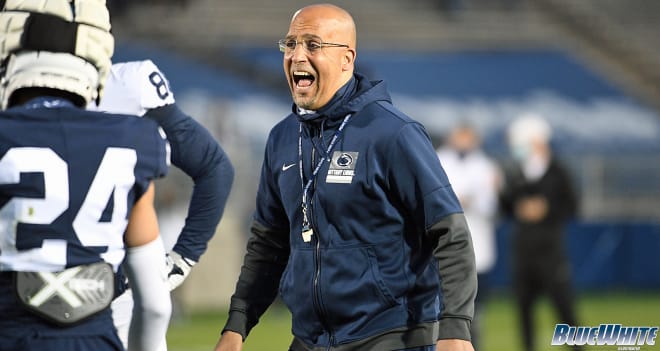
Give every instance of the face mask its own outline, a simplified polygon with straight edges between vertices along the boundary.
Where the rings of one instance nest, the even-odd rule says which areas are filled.
[[[528,159],[528,158],[530,154],[530,149],[528,145],[524,144],[519,144],[515,145],[511,145],[510,150],[512,156],[516,161],[523,162]]]

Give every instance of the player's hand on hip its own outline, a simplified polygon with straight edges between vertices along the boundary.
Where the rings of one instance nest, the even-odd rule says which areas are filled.
[[[437,351],[474,351],[473,346],[470,341],[458,339],[444,339],[438,341],[436,347]]]
[[[172,251],[166,255],[166,260],[168,279],[168,284],[171,291],[181,285],[188,275],[196,262],[190,259],[184,257],[174,251]]]
[[[231,331],[225,331],[216,345],[214,351],[242,351],[243,341],[242,336],[238,333]]]

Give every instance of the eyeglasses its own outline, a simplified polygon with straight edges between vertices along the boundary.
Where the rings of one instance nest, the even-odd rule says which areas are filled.
[[[313,55],[321,51],[325,47],[343,47],[348,48],[349,46],[345,44],[330,43],[326,42],[322,42],[320,38],[310,38],[306,39],[303,39],[299,41],[294,39],[282,39],[278,41],[278,45],[281,52],[288,56],[292,55],[296,48],[300,43],[308,54]]]

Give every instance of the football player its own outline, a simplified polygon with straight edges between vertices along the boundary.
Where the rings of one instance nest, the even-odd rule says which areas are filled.
[[[115,330],[109,305],[116,293],[115,276],[122,261],[133,292],[135,303],[127,347],[132,351],[165,349],[165,335],[171,311],[167,274],[163,257],[165,253],[153,204],[154,192],[153,180],[166,174],[168,165],[166,142],[156,123],[147,119],[135,117],[108,118],[108,114],[86,111],[89,101],[100,101],[114,46],[105,0],[51,0],[47,1],[3,1],[0,16],[0,101],[4,111],[0,112],[0,313],[0,351],[46,350],[99,351],[124,349]]]
[[[113,64],[104,89],[104,97],[100,104],[90,103],[89,109],[142,116],[155,121],[164,129],[172,149],[171,163],[185,172],[194,181],[194,189],[189,203],[188,214],[185,224],[177,238],[163,238],[166,243],[177,242],[167,255],[168,279],[170,291],[179,286],[188,275],[191,269],[206,250],[208,241],[213,237],[223,212],[233,182],[234,172],[232,164],[224,151],[208,130],[177,107],[169,82],[159,68],[150,60],[117,63]],[[131,291],[127,290],[112,303],[114,321],[123,342],[127,339],[132,307]]]

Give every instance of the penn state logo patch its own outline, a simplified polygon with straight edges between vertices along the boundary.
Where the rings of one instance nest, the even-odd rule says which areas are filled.
[[[331,161],[327,175],[326,180],[327,183],[333,183],[350,184],[355,174],[356,165],[359,153],[357,152],[338,151],[334,151],[332,155]]]

